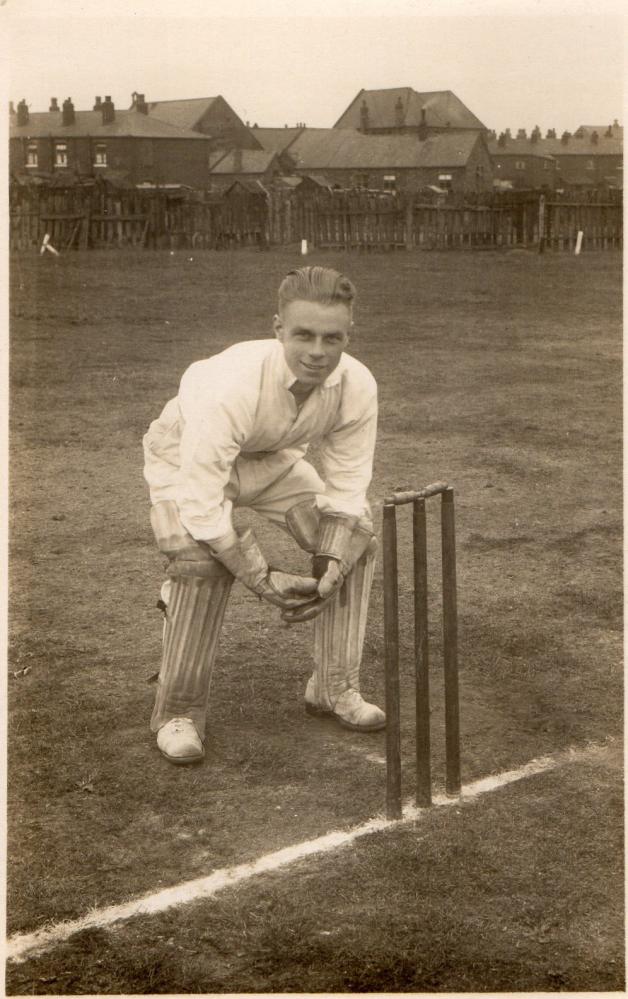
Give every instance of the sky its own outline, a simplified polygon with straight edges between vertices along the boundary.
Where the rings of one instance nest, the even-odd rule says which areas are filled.
[[[147,101],[222,95],[244,120],[268,127],[301,122],[320,127],[332,126],[361,89],[408,86],[418,90],[451,90],[490,128],[575,130],[580,124],[607,125],[616,118],[623,124],[622,70],[625,26],[621,5],[609,0],[594,5],[574,0],[499,0],[342,0],[318,0],[317,4],[295,0],[135,0],[0,0],[0,20],[9,36],[8,99],[26,99],[31,111],[48,110],[50,97],[72,98],[77,109],[90,109],[96,95],[111,95],[117,107],[128,107],[134,90],[145,93]]]

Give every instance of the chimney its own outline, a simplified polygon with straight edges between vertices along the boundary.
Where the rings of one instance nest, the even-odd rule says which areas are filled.
[[[599,140],[599,136],[598,131],[594,130],[591,135],[590,139],[592,144],[597,145]]]
[[[360,130],[367,131],[369,127],[369,110],[365,99],[363,99],[360,109]]]
[[[403,126],[404,114],[403,103],[400,95],[395,104],[395,127],[399,128]]]
[[[419,140],[426,140],[428,132],[426,118],[426,108],[422,106],[421,111],[421,119],[418,131],[418,136]]]
[[[498,145],[501,147],[505,147],[507,142],[507,137],[508,139],[506,132],[502,132],[499,136],[498,141]]]
[[[132,109],[140,113],[148,114],[148,106],[145,100],[145,95],[137,92],[132,93]]]
[[[59,112],[58,101],[56,97],[52,97],[50,102],[49,111],[50,112]]]
[[[102,124],[104,125],[112,123],[115,118],[115,108],[110,96],[106,96],[101,106],[102,118]]]
[[[234,149],[234,173],[241,173],[243,168],[242,149]]]
[[[546,137],[548,139],[556,139],[556,130],[553,128],[547,130]]]
[[[520,140],[526,140],[527,138],[527,133],[525,128],[520,128],[518,131],[517,135],[517,139]]]
[[[102,109],[102,101],[100,96],[96,96],[94,105],[93,106],[93,110],[96,111],[101,111]]]
[[[9,101],[9,114],[11,115],[15,115],[15,109],[13,101]]]
[[[67,98],[63,103],[62,112],[62,124],[65,126],[73,125],[75,122],[75,110],[71,98]]]
[[[27,104],[23,98],[17,105],[17,125],[22,126],[27,125],[29,121],[29,110]]]
[[[538,125],[536,125],[533,130],[531,134],[530,139],[532,143],[537,143],[542,137],[541,131]]]
[[[561,136],[561,143],[566,146],[569,142],[569,140],[571,137],[571,133],[568,131],[564,131]]]

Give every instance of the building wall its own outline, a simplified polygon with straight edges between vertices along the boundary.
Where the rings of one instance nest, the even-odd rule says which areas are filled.
[[[531,155],[519,154],[498,153],[493,155],[494,179],[499,180],[506,180],[511,182],[514,188],[527,189],[547,188],[551,190],[555,189],[558,175],[557,164],[549,159]],[[523,169],[518,168],[517,163],[523,164]]]
[[[104,169],[94,165],[96,143],[105,143],[107,152],[107,168],[127,173],[129,182],[179,183],[202,189],[209,187],[209,141],[160,138],[109,137],[101,138],[60,136],[51,138],[47,137],[31,140],[16,137],[10,140],[9,166],[12,173],[36,173],[25,165],[28,144],[36,142],[38,153],[38,170],[58,173],[69,172],[83,176],[98,176]],[[65,141],[67,148],[67,168],[54,166],[54,148],[57,141]]]
[[[559,183],[566,186],[573,186],[605,185],[607,177],[611,176],[621,180],[621,170],[623,163],[622,155],[593,153],[589,156],[585,154],[569,154],[568,145],[563,153],[557,153]]]

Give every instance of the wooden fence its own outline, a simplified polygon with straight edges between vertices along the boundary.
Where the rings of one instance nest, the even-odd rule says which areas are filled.
[[[621,249],[623,240],[622,192],[571,192],[543,195],[536,191],[508,192],[485,197],[447,198],[404,197],[376,192],[316,190],[304,184],[304,190],[252,189],[237,184],[224,195],[178,189],[174,191],[116,188],[105,182],[69,187],[10,185],[10,249],[18,251],[39,248],[46,233],[56,250],[127,246],[218,249],[292,244],[305,238],[312,247],[368,251],[404,249],[430,250],[526,247],[562,251],[573,250],[579,231],[583,232],[582,250]]]

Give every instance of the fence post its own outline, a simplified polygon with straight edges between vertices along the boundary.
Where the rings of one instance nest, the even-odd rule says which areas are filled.
[[[544,253],[545,243],[545,195],[541,194],[539,200],[539,213],[538,222],[539,244],[539,254]]]
[[[405,222],[405,242],[406,250],[410,251],[413,247],[414,241],[413,223],[414,219],[414,198],[412,192],[407,195]]]

